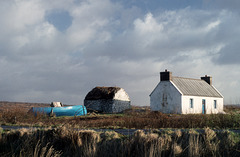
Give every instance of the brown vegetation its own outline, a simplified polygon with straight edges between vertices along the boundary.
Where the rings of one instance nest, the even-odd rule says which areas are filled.
[[[72,130],[67,127],[60,127],[55,129],[35,130],[28,130],[24,129],[1,133],[0,144],[0,156],[37,156],[41,157],[46,156],[78,156],[89,157],[102,156],[106,157],[115,156],[152,157],[163,156],[229,156],[236,157],[240,155],[240,136],[227,131],[223,132],[215,132],[208,128],[204,129],[203,133],[199,134],[194,129],[186,132],[181,132],[179,129],[174,132],[152,130],[152,132],[146,134],[141,130],[136,131],[131,137],[119,135],[115,132],[97,132],[90,130]]]
[[[240,105],[225,105],[224,107],[224,111],[228,113],[235,113],[240,114]]]
[[[21,110],[26,112],[33,107],[49,107],[50,105],[51,104],[39,103],[32,103],[18,102],[14,102],[0,101],[0,112],[3,112],[15,110],[15,108],[21,108]]]
[[[171,115],[163,114],[160,112],[151,112],[148,110],[144,110],[140,108],[136,108],[129,110],[125,113],[119,114],[91,114],[86,116],[74,117],[49,117],[48,115],[40,114],[35,116],[31,113],[25,111],[20,108],[15,108],[10,111],[0,112],[0,124],[5,125],[10,125],[14,124],[18,125],[39,126],[61,126],[67,124],[73,127],[78,128],[134,128],[138,129],[151,128],[202,128],[207,127],[220,129],[231,128],[240,129],[240,114],[222,114],[204,115],[200,114],[196,115]]]

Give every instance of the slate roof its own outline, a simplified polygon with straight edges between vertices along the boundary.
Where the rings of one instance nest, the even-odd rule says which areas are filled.
[[[121,88],[119,87],[96,87],[94,88],[86,95],[85,100],[93,100],[106,99],[104,100],[109,99],[113,99],[115,95]]]
[[[204,80],[198,79],[185,78],[179,77],[172,77],[172,82],[180,91],[183,95],[199,96],[214,97],[218,97],[222,98],[223,96],[211,85],[210,85],[206,82]]]

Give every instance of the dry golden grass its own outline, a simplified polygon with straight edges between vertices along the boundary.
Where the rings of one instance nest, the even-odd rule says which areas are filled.
[[[66,127],[60,127],[55,129],[35,130],[25,130],[25,129],[2,133],[2,137],[0,140],[0,156],[74,156],[93,157],[97,156],[101,157],[102,156],[106,157],[115,156],[151,157],[166,156],[227,156],[236,157],[240,155],[240,139],[239,134],[237,135],[230,132],[215,132],[209,128],[205,128],[203,133],[197,133],[193,131],[187,132],[182,132],[178,130],[169,134],[166,132],[157,132],[156,130],[151,133],[146,133],[141,130],[136,131],[131,137],[119,135],[115,132],[96,132],[92,130],[83,130],[79,131],[70,129]]]

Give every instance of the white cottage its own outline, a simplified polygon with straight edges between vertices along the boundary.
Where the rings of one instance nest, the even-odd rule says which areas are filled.
[[[172,76],[172,72],[165,70],[165,72],[160,72],[160,82],[152,92],[150,95],[150,107],[152,111],[160,111],[164,113],[192,114],[200,114],[198,113],[207,114],[212,114],[223,113],[223,97],[219,91],[212,85],[212,77],[206,75],[200,79],[193,79],[189,78],[177,77]]]

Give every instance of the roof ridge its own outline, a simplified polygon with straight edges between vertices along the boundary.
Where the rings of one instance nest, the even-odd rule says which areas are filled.
[[[120,88],[122,87],[114,86],[97,86],[94,88],[100,88],[98,89],[103,88]]]
[[[176,76],[172,76],[172,78],[179,78],[184,79],[197,80],[203,81],[205,80],[193,78],[180,77]]]

